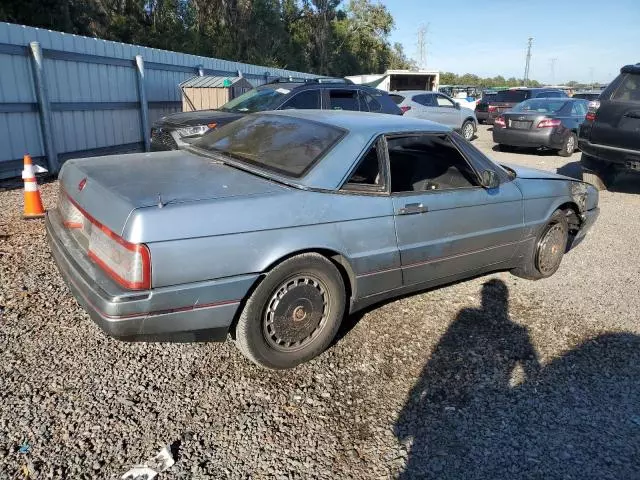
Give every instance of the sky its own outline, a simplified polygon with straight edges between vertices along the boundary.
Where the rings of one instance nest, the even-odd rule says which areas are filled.
[[[640,0],[397,0],[380,0],[395,18],[395,28],[390,37],[391,42],[401,42],[408,57],[418,58],[418,31],[421,26],[426,26],[426,68],[463,74],[470,73],[482,76],[523,77],[528,37],[533,37],[532,53],[529,78],[548,83],[560,84],[570,81],[607,83],[615,77],[623,65],[640,62]]]

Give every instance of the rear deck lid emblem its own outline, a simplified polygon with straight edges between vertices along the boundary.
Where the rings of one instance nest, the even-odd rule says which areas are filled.
[[[78,190],[81,191],[85,188],[87,180],[88,179],[84,178],[79,182],[78,186]]]

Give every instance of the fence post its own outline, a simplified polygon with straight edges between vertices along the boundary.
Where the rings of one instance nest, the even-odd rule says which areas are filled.
[[[200,77],[204,76],[204,67],[202,65],[198,65],[196,68],[198,76],[200,76]]]
[[[51,113],[47,90],[46,81],[43,65],[43,57],[41,48],[39,42],[31,42],[30,47],[32,68],[35,82],[36,94],[39,110],[40,123],[44,146],[45,153],[49,172],[56,174],[59,170],[59,165],[58,158],[53,139],[51,124]]]
[[[148,152],[150,149],[150,132],[148,116],[148,104],[146,94],[144,79],[145,79],[144,62],[142,55],[136,55],[135,59],[136,65],[136,72],[139,97],[141,120],[141,126],[144,145],[144,149]]]

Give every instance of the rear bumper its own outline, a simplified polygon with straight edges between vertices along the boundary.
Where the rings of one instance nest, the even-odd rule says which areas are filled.
[[[62,276],[80,305],[86,310],[94,322],[108,335],[130,341],[173,341],[180,342],[203,341],[224,341],[242,300],[259,275],[246,275],[211,281],[153,289],[146,291],[132,291],[121,289],[96,267],[91,267],[91,277],[86,272],[86,264],[83,269],[79,264],[88,261],[73,239],[62,226],[57,209],[48,210],[45,224],[52,255]]]
[[[594,157],[601,162],[608,164],[614,167],[618,170],[622,170],[640,173],[640,151],[594,144],[585,139],[579,138],[578,143],[578,148],[583,152],[590,156]]]
[[[486,121],[489,117],[489,112],[479,111],[476,110],[475,112],[477,120],[480,122],[481,121]]]
[[[562,148],[563,142],[563,138],[561,134],[554,132],[550,128],[544,129],[523,130],[507,128],[493,128],[493,139],[496,143],[519,147],[544,147],[558,149]]]

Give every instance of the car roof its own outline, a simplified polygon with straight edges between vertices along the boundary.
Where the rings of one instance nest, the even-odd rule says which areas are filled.
[[[437,92],[425,90],[404,90],[400,91],[394,91],[390,92],[390,94],[399,95],[407,95],[426,94],[434,94],[439,93],[441,92]]]
[[[621,68],[621,73],[632,73],[636,74],[640,73],[640,63],[635,63],[637,64],[627,65]]]
[[[450,128],[432,121],[398,115],[340,110],[295,110],[268,111],[257,113],[255,115],[283,115],[322,123],[335,126],[353,132],[365,134],[379,134],[395,132],[427,131],[437,133],[443,133],[450,132]]]
[[[355,89],[364,90],[369,92],[382,93],[388,93],[367,85],[363,85],[348,83],[333,83],[329,82],[325,83],[315,83],[311,82],[307,83],[293,82],[278,82],[276,83],[270,83],[261,85],[255,88],[262,89],[267,89],[267,88],[275,90],[280,88],[292,91],[296,90],[313,89]]]

